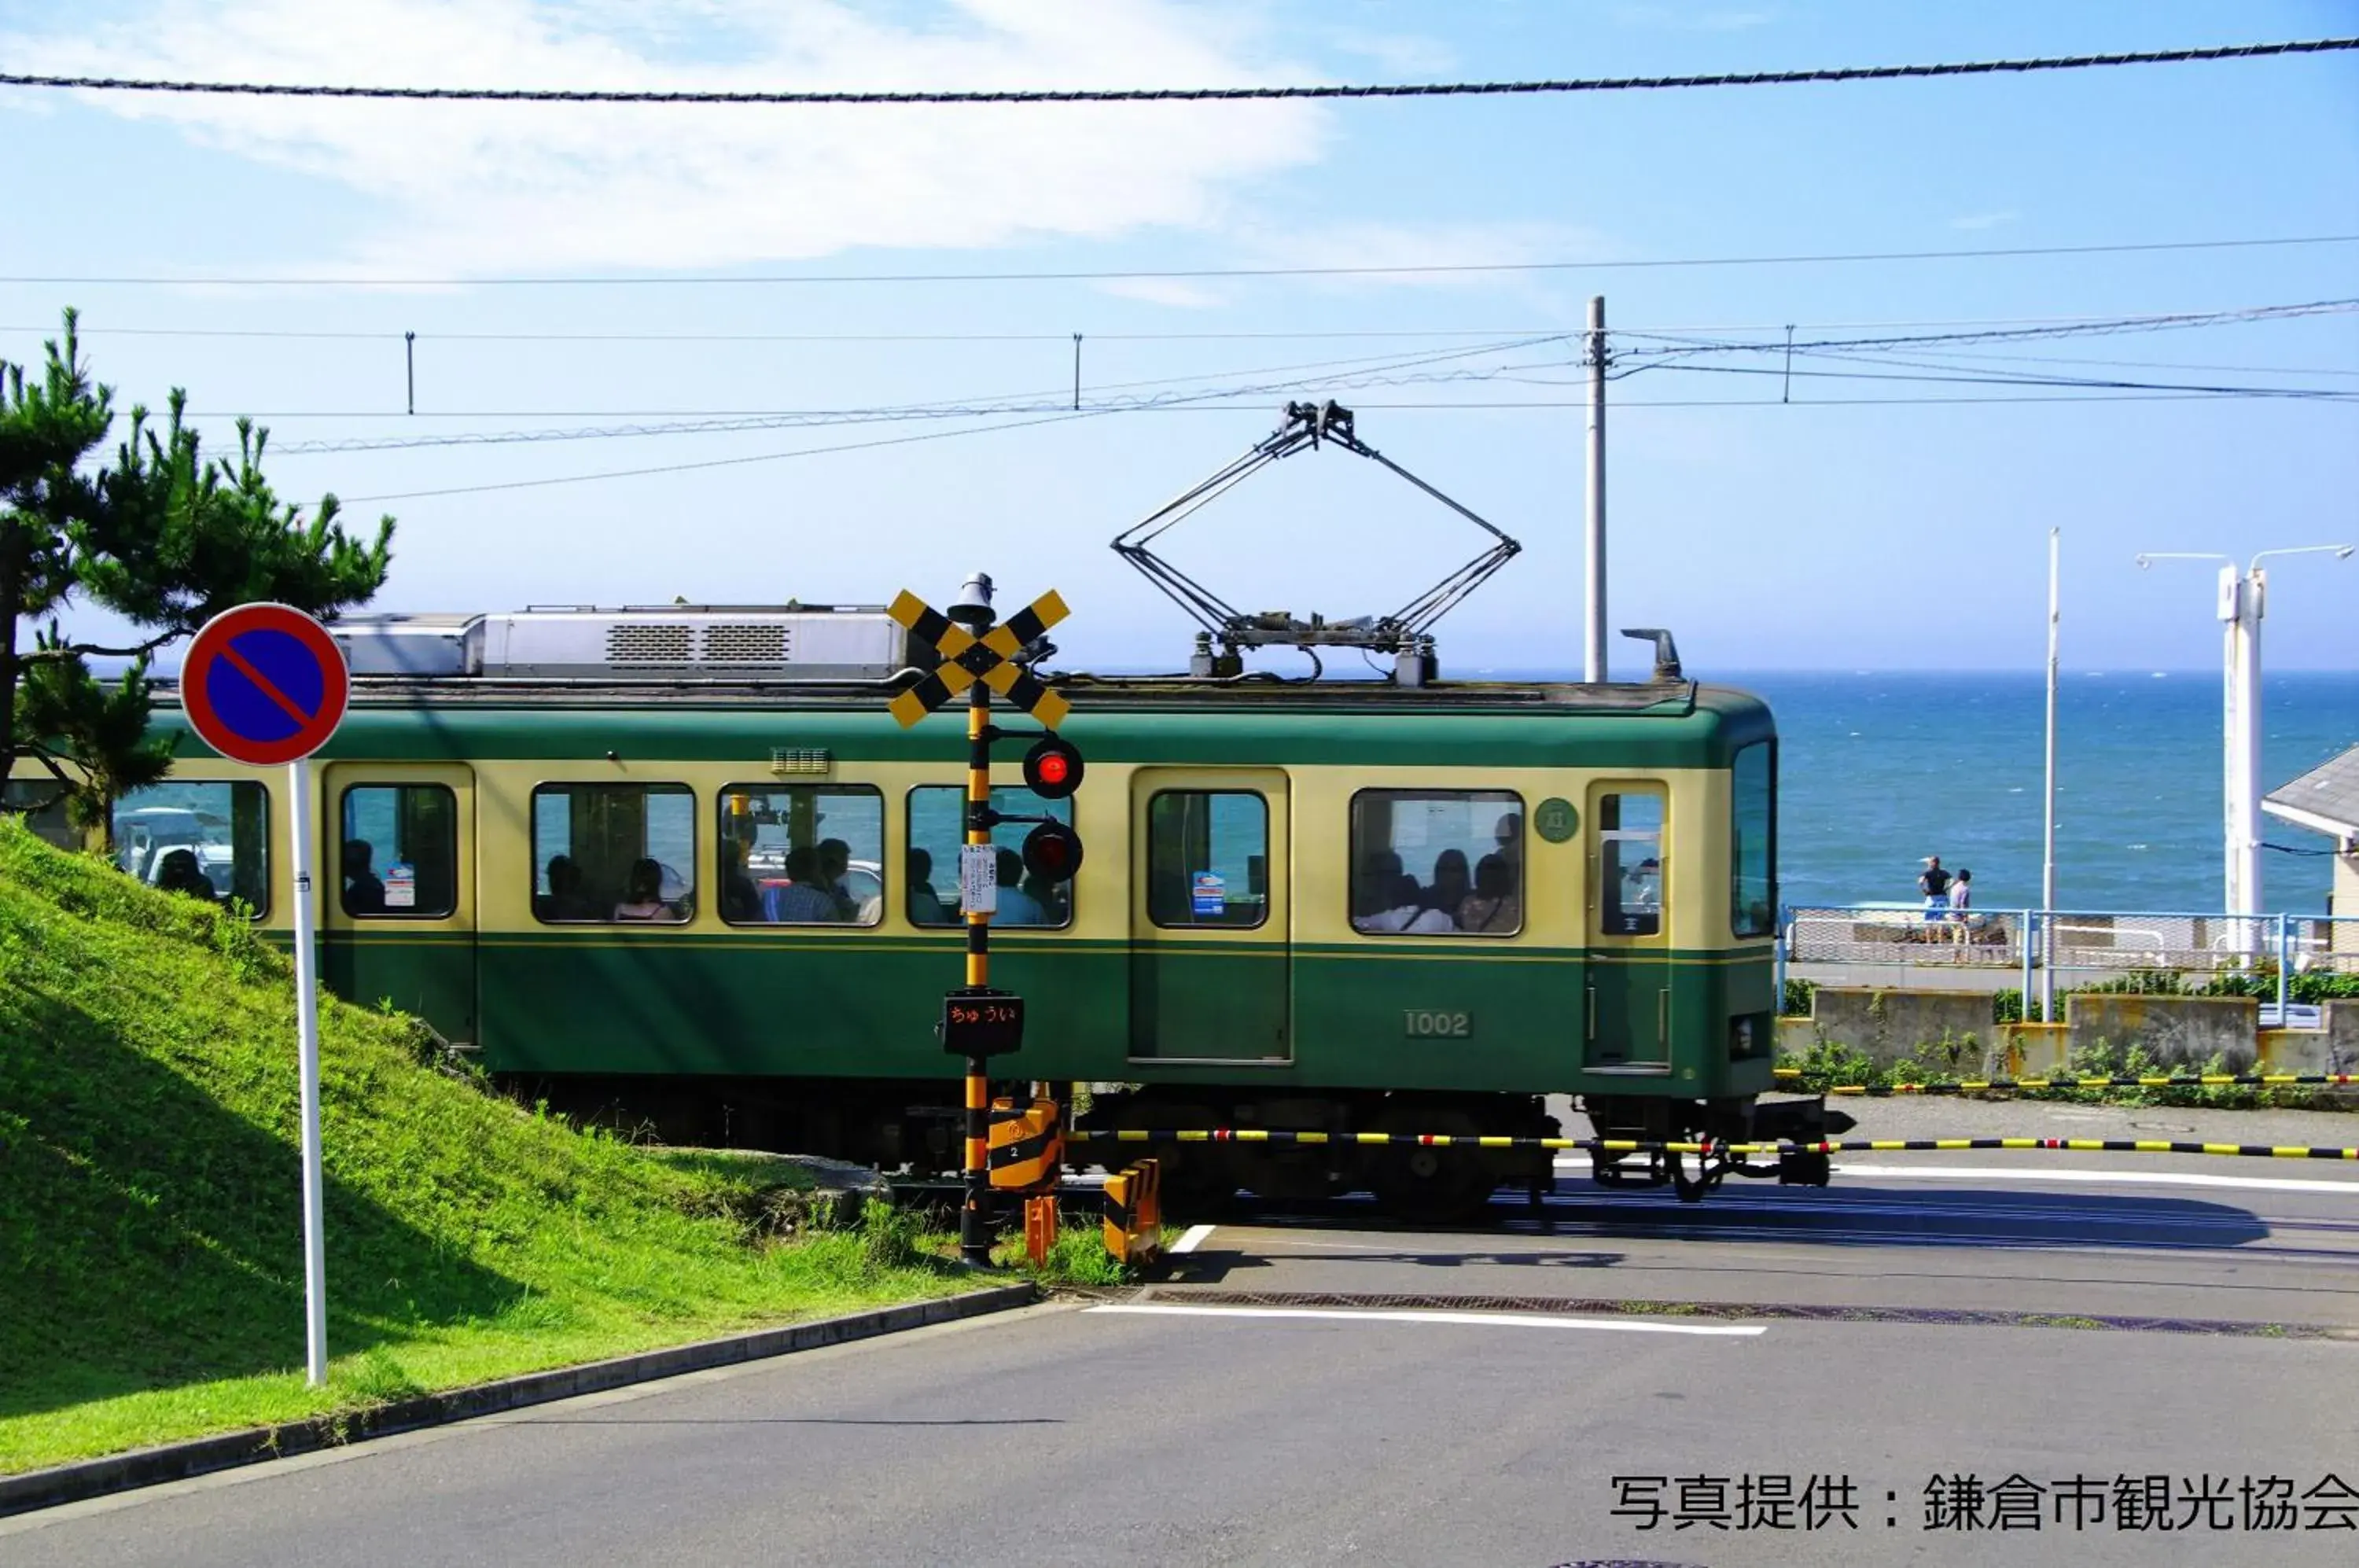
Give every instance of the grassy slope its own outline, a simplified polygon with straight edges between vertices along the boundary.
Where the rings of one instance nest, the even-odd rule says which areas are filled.
[[[957,1275],[916,1258],[903,1236],[821,1236],[791,1245],[753,1246],[734,1213],[746,1183],[723,1162],[664,1160],[533,1116],[425,1065],[408,1020],[329,1002],[322,1016],[330,1386],[304,1387],[296,1065],[289,964],[212,909],[139,887],[100,864],[60,854],[0,817],[0,1472],[247,1423],[266,1423],[772,1321],[959,1289]]]

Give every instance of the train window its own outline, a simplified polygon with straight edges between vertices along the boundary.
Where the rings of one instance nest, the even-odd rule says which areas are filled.
[[[908,799],[907,916],[914,925],[940,927],[962,923],[958,892],[958,859],[964,838],[965,789],[958,786],[921,786],[910,789]],[[1063,928],[1071,922],[1073,909],[1072,884],[1046,885],[1024,874],[1019,847],[1033,823],[1006,822],[993,829],[993,842],[998,851],[998,908],[991,921],[994,927]],[[1044,800],[1021,786],[994,787],[991,804],[997,811],[1048,816],[1069,825],[1072,820],[1071,800]]]
[[[532,802],[536,917],[546,922],[680,923],[692,918],[694,898],[694,794],[679,785],[549,784],[535,788]]]
[[[125,873],[155,887],[219,901],[240,900],[259,916],[267,908],[267,793],[259,783],[242,781],[172,781],[126,792],[113,807],[115,861]]]
[[[1363,790],[1352,803],[1351,899],[1353,929],[1364,934],[1514,935],[1521,930],[1525,824],[1522,797],[1512,791]]]
[[[1764,741],[1738,749],[1732,763],[1731,879],[1732,933],[1739,938],[1774,935],[1776,898],[1774,883],[1775,762],[1773,743]]]
[[[1267,917],[1268,811],[1261,795],[1241,791],[1163,791],[1153,796],[1148,806],[1148,915],[1154,925],[1171,928],[1218,926],[1248,928],[1261,926]]]
[[[36,836],[57,847],[77,852],[83,847],[83,836],[67,816],[65,786],[45,776],[7,780],[0,786],[0,811],[23,812],[27,824]]]
[[[1601,795],[1595,822],[1600,847],[1597,882],[1602,931],[1614,936],[1651,936],[1662,933],[1665,877],[1663,853],[1664,798],[1658,790],[1631,791]]]
[[[455,909],[458,868],[457,811],[454,792],[441,785],[362,785],[343,789],[337,882],[342,911],[353,918],[442,918]]]
[[[871,927],[881,920],[885,897],[882,792],[866,787],[729,785],[720,794],[717,829],[721,854],[720,909],[723,920],[733,924],[844,924]]]

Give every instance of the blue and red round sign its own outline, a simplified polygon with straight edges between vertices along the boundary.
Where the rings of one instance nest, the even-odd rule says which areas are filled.
[[[223,612],[200,629],[189,648],[179,681],[183,708],[200,738],[230,760],[258,767],[293,762],[311,755],[332,735],[346,710],[350,677],[341,650],[318,619],[288,605],[265,603],[243,605]]]

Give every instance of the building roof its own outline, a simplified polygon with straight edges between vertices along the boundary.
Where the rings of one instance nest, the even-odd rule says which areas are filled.
[[[2266,796],[2262,806],[2271,816],[2348,841],[2359,840],[2359,746],[2355,746]]]

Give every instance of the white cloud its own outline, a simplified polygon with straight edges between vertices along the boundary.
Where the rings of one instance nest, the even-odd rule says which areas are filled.
[[[1983,212],[1952,217],[1949,222],[1949,226],[1956,230],[1974,232],[1990,230],[2017,222],[2020,214],[2011,210]]]
[[[335,256],[295,258],[333,268],[483,274],[599,267],[709,267],[815,257],[855,247],[985,247],[1056,235],[1103,239],[1149,227],[1215,228],[1235,186],[1322,156],[1329,119],[1316,104],[1290,103],[836,108],[509,105],[159,96],[90,93],[87,103],[120,116],[169,124],[202,145],[338,182],[369,198],[381,218]],[[701,89],[1154,86],[1306,79],[1317,74],[1286,63],[1256,69],[1213,19],[1162,0],[1094,0],[1085,14],[1015,0],[953,0],[923,22],[887,21],[835,0],[775,0],[722,10],[702,0],[658,0],[623,8],[603,0],[162,0],[128,21],[77,33],[0,35],[12,69],[65,73],[346,83]],[[299,214],[279,223],[299,236]]]

